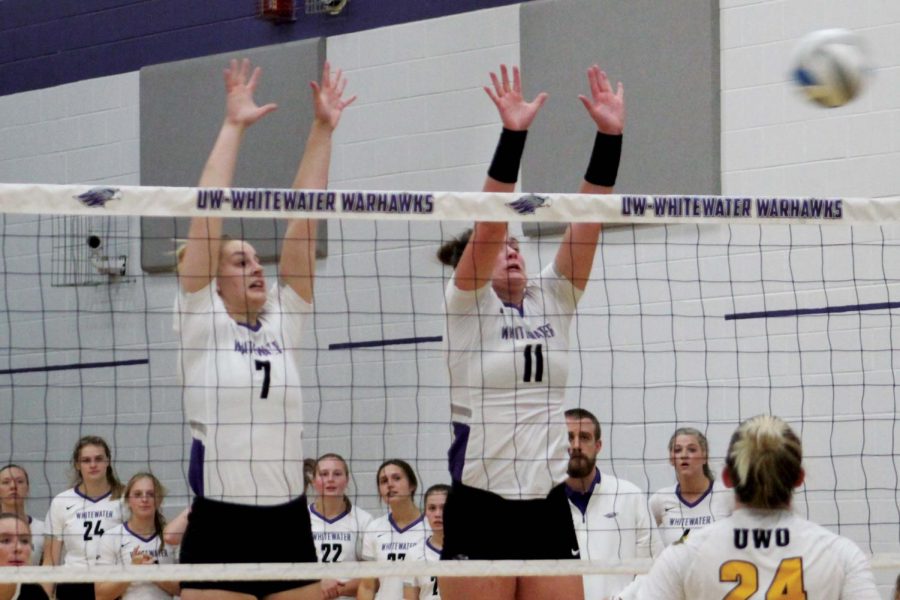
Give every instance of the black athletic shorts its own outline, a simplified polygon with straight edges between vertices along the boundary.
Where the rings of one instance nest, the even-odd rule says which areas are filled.
[[[305,495],[288,503],[271,506],[240,505],[220,502],[200,497],[194,499],[180,551],[180,563],[196,564],[217,563],[263,563],[318,562],[311,531],[310,520]],[[308,580],[270,581],[191,581],[182,583],[182,588],[224,590],[248,594],[261,598],[267,595],[304,586],[316,582]]]
[[[545,499],[523,500],[508,500],[494,493],[454,482],[444,509],[444,543],[441,560],[471,559],[481,560],[578,559],[580,555],[570,508],[563,484],[554,487]]]
[[[56,587],[55,598],[58,600],[95,600],[95,589],[93,583],[59,583]],[[24,599],[24,596],[19,597]]]

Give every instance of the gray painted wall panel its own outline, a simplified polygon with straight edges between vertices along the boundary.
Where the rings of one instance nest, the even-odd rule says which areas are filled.
[[[155,66],[142,69],[140,85],[141,157],[141,185],[195,186],[220,127],[224,111],[222,72],[229,59],[244,56],[264,70],[255,97],[259,105],[275,101],[279,106],[278,110],[253,126],[245,135],[234,179],[234,187],[290,187],[313,117],[308,81],[319,79],[325,58],[325,39],[316,39],[225,55],[218,55]],[[142,238],[141,264],[144,270],[154,272],[169,270],[174,266],[174,239],[186,237],[188,219],[143,218],[141,222]],[[245,219],[226,222],[225,233],[250,241],[264,260],[272,261],[277,253],[276,242],[284,231],[284,222],[277,228],[274,220]]]
[[[617,191],[639,193],[695,193],[716,194],[720,192],[719,49],[718,3],[711,0],[660,2],[656,0],[552,0],[521,4],[521,47],[523,75],[527,98],[546,90],[551,96],[530,131],[528,147],[523,158],[523,189],[531,191],[577,191],[590,156],[595,128],[577,96],[589,93],[585,72],[595,62],[607,71],[613,83],[621,80],[625,87],[627,114],[624,146]]]

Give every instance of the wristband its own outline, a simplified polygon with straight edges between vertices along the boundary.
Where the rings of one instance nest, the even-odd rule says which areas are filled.
[[[517,182],[519,168],[528,131],[515,131],[504,128],[502,132],[488,172],[489,176],[499,182],[513,184]]]
[[[616,180],[620,159],[623,135],[609,135],[598,131],[596,135],[592,153],[584,179],[590,184],[607,187],[613,187]]]

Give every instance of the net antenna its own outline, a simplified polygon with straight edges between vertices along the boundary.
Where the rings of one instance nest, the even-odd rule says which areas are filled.
[[[53,244],[51,282],[53,287],[79,286],[95,286],[126,281],[129,232],[129,220],[103,216],[52,216]]]
[[[349,1],[350,0],[305,0],[305,13],[309,15],[325,13],[332,15],[338,15],[344,10]]]

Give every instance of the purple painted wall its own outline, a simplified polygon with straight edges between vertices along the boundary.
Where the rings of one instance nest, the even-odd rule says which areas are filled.
[[[296,23],[276,24],[255,18],[257,0],[0,0],[0,96],[85,79],[138,70],[143,66],[248,48],[282,43],[315,37],[337,35],[384,26],[521,2],[526,0],[351,0],[340,15],[302,15],[304,0],[296,0],[299,9]]]

